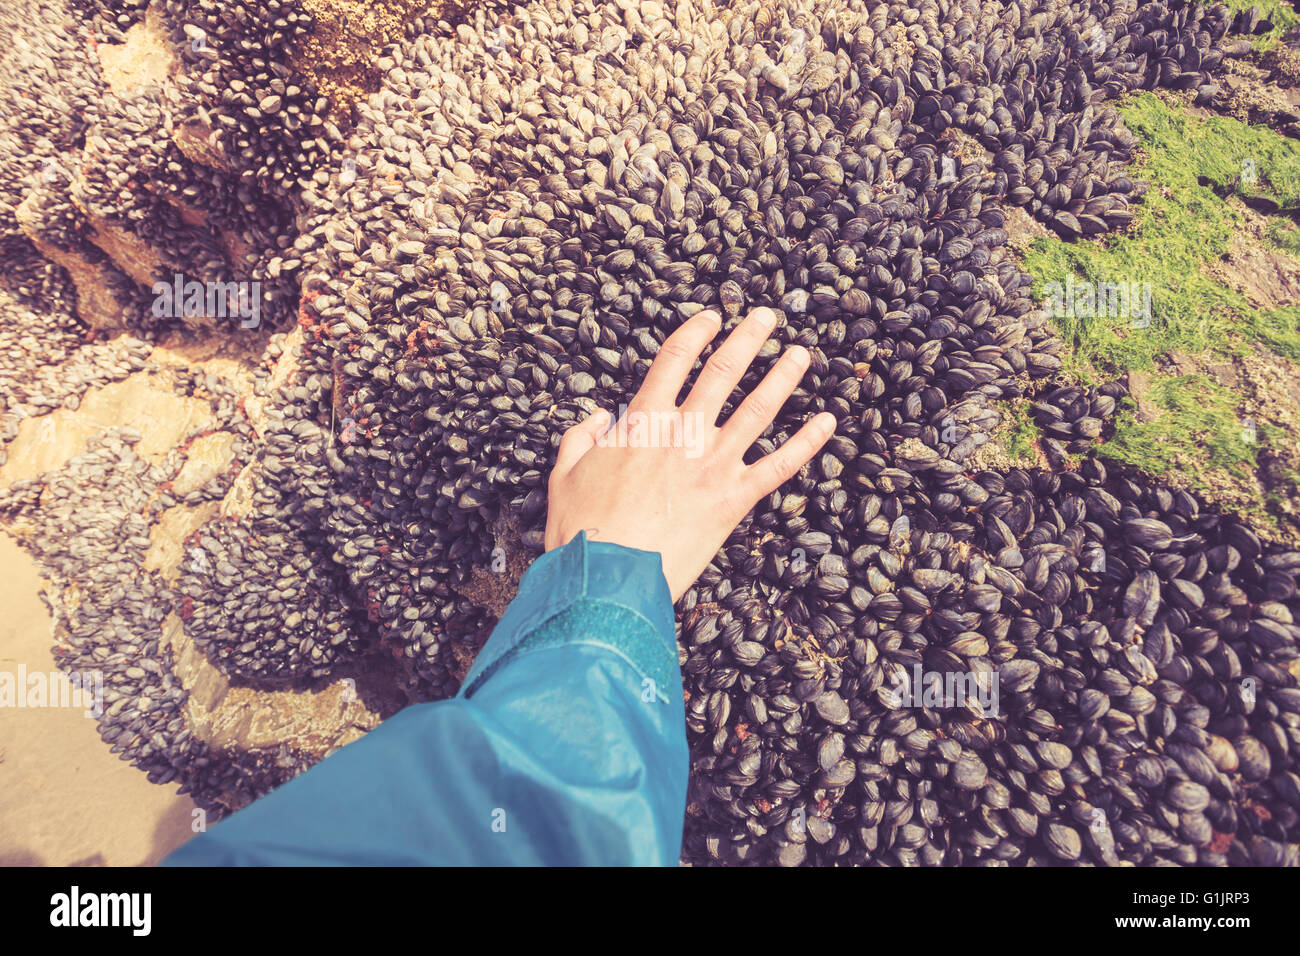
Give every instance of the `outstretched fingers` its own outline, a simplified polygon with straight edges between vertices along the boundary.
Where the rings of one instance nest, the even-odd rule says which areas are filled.
[[[595,446],[597,442],[609,427],[611,420],[610,414],[604,410],[598,409],[581,422],[569,428],[562,437],[555,464],[551,474],[551,480],[555,481],[567,474],[582,457]]]
[[[832,414],[823,411],[801,426],[798,432],[777,449],[745,469],[742,480],[748,497],[754,502],[775,490],[788,480],[821,449],[834,433],[836,422]]]
[[[767,307],[753,309],[744,320],[735,327],[726,340],[709,358],[683,405],[683,409],[709,416],[711,423],[715,421],[723,406],[764,344],[773,332],[780,318],[779,314]]]
[[[730,454],[742,455],[763,433],[772,422],[784,404],[797,387],[810,362],[810,354],[801,346],[794,346],[786,351],[770,369],[758,386],[748,395],[722,428],[721,441]]]
[[[630,405],[636,409],[670,409],[676,407],[677,397],[695,363],[704,349],[717,334],[721,327],[721,318],[713,310],[704,310],[691,317],[669,336],[660,347],[642,385]]]

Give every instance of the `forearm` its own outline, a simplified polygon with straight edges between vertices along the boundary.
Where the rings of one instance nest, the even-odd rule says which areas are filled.
[[[475,864],[545,863],[671,864],[678,855],[684,811],[688,761],[671,604],[657,556],[580,539],[540,557],[521,583],[520,591],[483,649],[456,699],[407,708],[366,736],[185,846],[165,861],[174,864],[230,863]]]

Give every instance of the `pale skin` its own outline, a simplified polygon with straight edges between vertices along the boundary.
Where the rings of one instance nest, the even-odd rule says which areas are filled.
[[[752,310],[707,361],[682,405],[676,400],[699,356],[721,330],[721,319],[715,311],[700,312],[681,325],[661,346],[642,386],[628,406],[627,418],[614,427],[627,430],[626,419],[675,411],[695,423],[683,432],[691,441],[644,443],[600,440],[613,424],[609,412],[599,410],[564,434],[550,479],[545,546],[547,551],[565,544],[585,529],[589,538],[658,554],[674,602],[682,596],[705,569],[727,537],[757,502],[791,478],[833,435],[836,423],[831,413],[818,413],[777,449],[749,466],[742,457],[767,428],[808,369],[809,354],[802,346],[789,347],[721,428],[715,425],[722,408],[780,319],[771,308]]]

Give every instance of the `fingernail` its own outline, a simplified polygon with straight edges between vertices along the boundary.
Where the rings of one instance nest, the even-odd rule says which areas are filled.
[[[769,333],[775,329],[780,317],[774,310],[765,307],[761,307],[754,310],[750,315],[760,322],[763,328]]]
[[[810,354],[806,348],[799,345],[794,345],[785,353],[796,366],[806,369],[810,362]]]
[[[833,434],[837,425],[837,421],[832,413],[824,412],[817,416],[821,419],[820,426],[823,433],[828,437]]]

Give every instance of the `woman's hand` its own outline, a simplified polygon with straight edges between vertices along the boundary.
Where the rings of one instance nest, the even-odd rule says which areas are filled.
[[[781,447],[750,466],[741,457],[770,424],[810,364],[807,350],[797,345],[787,350],[721,429],[715,426],[722,406],[777,325],[778,314],[767,307],[753,310],[709,359],[682,406],[675,401],[700,354],[722,327],[716,311],[702,311],[681,325],[663,344],[624,417],[611,428],[610,413],[600,410],[565,432],[550,480],[545,549],[560,547],[585,529],[589,538],[661,554],[663,570],[674,601],[687,591],[736,526],[761,498],[776,489],[816,454],[834,432],[835,418],[825,411],[813,417]]]

